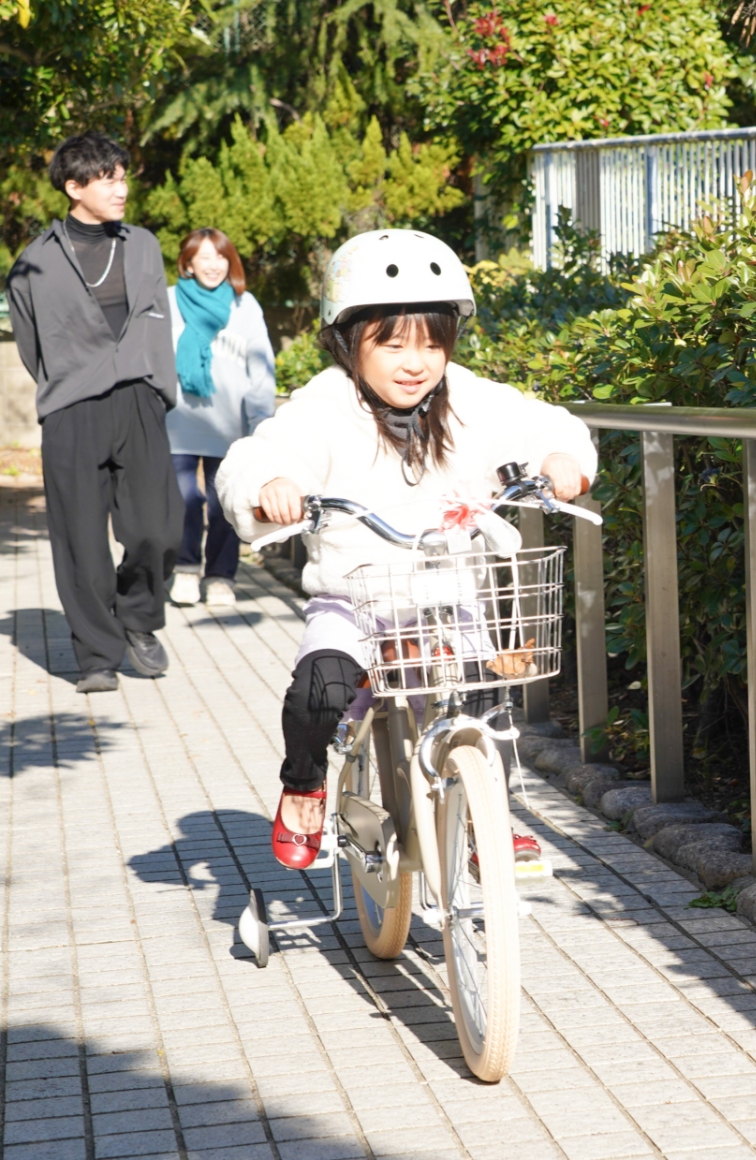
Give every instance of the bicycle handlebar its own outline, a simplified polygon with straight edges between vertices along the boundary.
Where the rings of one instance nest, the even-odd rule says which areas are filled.
[[[415,536],[397,531],[375,514],[354,501],[333,497],[307,496],[303,498],[303,516],[313,516],[315,520],[313,530],[317,529],[321,513],[328,510],[339,511],[353,516],[383,538],[397,546],[412,547],[416,540]],[[525,475],[525,466],[511,463],[497,469],[497,474],[504,488],[492,506],[494,510],[499,506],[532,497],[542,509],[550,514],[559,510],[553,499],[553,482],[547,477],[543,476],[532,479]],[[258,523],[272,523],[261,507],[253,507],[253,514]],[[580,495],[586,494],[590,488],[590,481],[582,475]]]

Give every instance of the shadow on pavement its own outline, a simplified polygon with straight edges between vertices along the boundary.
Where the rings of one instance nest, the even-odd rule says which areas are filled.
[[[279,1080],[284,1091],[280,1097],[275,1094],[275,1080],[267,1080],[263,1118],[254,1092],[248,1083],[205,1079],[200,1050],[196,1068],[163,1075],[156,1045],[146,1051],[118,1050],[116,1038],[104,1044],[91,1037],[80,1043],[49,1024],[33,1023],[9,1027],[3,1047],[4,1093],[4,1153],[42,1160],[66,1160],[81,1156],[122,1157],[190,1156],[194,1160],[215,1160],[230,1154],[262,1160],[273,1155],[265,1141],[301,1141],[306,1150],[308,1139],[317,1153],[323,1142],[317,1116],[322,1095],[304,1083],[296,1094],[296,1109],[286,1100],[293,1087]],[[362,1154],[356,1139],[349,1156]],[[312,1115],[300,1112],[311,1101]]]
[[[41,521],[38,529],[30,526],[33,519],[39,514],[45,514],[45,500],[41,480],[39,487],[0,487],[0,555],[11,555],[18,551],[24,552],[32,548],[32,542],[47,535],[46,521]]]
[[[101,750],[116,743],[115,733],[122,727],[120,723],[98,722],[97,739],[86,717],[68,713],[57,713],[54,720],[55,733],[52,737],[50,713],[39,714],[0,723],[0,777],[16,776],[36,768],[48,768],[54,764],[61,768],[74,768],[78,763],[95,758],[98,744]]]
[[[324,913],[307,884],[308,877],[324,907],[332,906],[331,870],[302,875],[278,866],[270,851],[270,822],[260,815],[237,810],[193,812],[180,820],[181,836],[169,845],[132,858],[128,865],[143,881],[176,883],[179,866],[182,879],[194,890],[218,889],[212,918],[236,928],[251,886],[259,887],[265,895],[269,920],[304,915],[320,918]],[[423,964],[436,968],[444,963],[440,934],[415,917],[412,926],[414,953],[390,962],[375,959],[366,948],[359,930],[348,868],[342,866],[345,914],[336,926],[348,944],[353,963],[344,962],[343,944],[337,940],[335,928],[327,925],[274,936],[279,950],[317,948],[373,1010],[376,1005],[358,972],[379,997],[380,1011],[403,1023],[420,1042],[467,1077],[447,1000]],[[241,944],[236,931],[232,956],[254,961],[250,952]],[[169,855],[173,855],[175,869],[170,869]]]

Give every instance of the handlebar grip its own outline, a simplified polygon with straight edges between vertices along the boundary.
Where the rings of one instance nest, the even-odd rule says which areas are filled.
[[[581,478],[581,489],[580,494],[582,495],[587,494],[590,490],[591,485],[587,477],[583,476]]]
[[[253,514],[256,521],[264,524],[272,522],[265,513],[261,506],[253,507]]]

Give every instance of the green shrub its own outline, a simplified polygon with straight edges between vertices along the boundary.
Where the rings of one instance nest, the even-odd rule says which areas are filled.
[[[143,222],[155,228],[169,267],[175,264],[182,236],[189,230],[212,224],[227,233],[257,280],[256,291],[264,294],[261,271],[266,268],[269,281],[289,277],[289,287],[272,296],[280,301],[289,298],[307,301],[318,296],[319,285],[330,250],[352,233],[385,225],[421,224],[458,206],[465,199],[461,190],[448,183],[450,172],[458,159],[454,147],[427,142],[413,147],[403,133],[395,151],[386,154],[377,120],[373,118],[361,138],[347,124],[329,131],[321,117],[307,115],[280,132],[274,125],[268,128],[264,144],[255,138],[237,116],[231,128],[231,144],[221,143],[216,165],[207,157],[184,156],[176,175],[169,173],[164,182],[144,197]]]
[[[722,38],[715,7],[700,0],[667,0],[663,3],[641,4],[620,0],[497,0],[496,4],[474,0],[458,14],[447,51],[422,69],[412,88],[422,97],[429,129],[456,133],[465,151],[483,159],[488,174],[507,187],[524,176],[525,151],[540,142],[723,127],[730,104],[724,85],[737,71],[733,54]]]
[[[315,320],[309,329],[299,335],[283,350],[276,357],[276,375],[277,393],[286,395],[303,386],[315,375],[333,363],[330,357],[320,346],[317,337],[320,327],[319,321]]]
[[[604,277],[596,272],[594,239],[581,241],[563,217],[559,230],[567,260],[564,270],[543,272],[480,264],[472,273],[482,304],[480,321],[465,341],[461,355],[473,368],[510,381],[551,401],[591,398],[614,403],[668,402],[683,406],[754,406],[756,396],[756,200],[744,178],[742,211],[735,224],[711,211],[688,233],[669,234],[634,273],[616,272]],[[741,714],[745,713],[746,652],[743,547],[742,473],[739,444],[735,440],[678,438],[675,442],[681,642],[684,686],[690,707],[725,695]],[[602,470],[595,493],[605,506],[605,561],[610,652],[633,668],[645,660],[645,623],[639,451],[638,438],[619,432],[602,433]]]

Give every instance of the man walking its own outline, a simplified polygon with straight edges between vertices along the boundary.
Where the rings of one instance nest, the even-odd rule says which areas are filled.
[[[123,223],[128,155],[120,146],[98,133],[90,132],[65,140],[55,152],[49,169],[52,185],[69,197],[69,213],[65,221],[57,220],[20,255],[6,280],[13,328],[23,362],[37,382],[37,409],[42,428],[42,455],[48,519],[57,588],[71,631],[81,674],[77,692],[111,691],[119,687],[116,674],[125,652],[140,675],[155,677],[167,669],[168,657],[153,632],[164,625],[165,580],[170,576],[182,537],[184,507],[176,481],[165,430],[165,411],[176,403],[176,377],[164,269],[158,242],[150,232]],[[125,548],[122,564],[114,570],[107,537],[110,514],[116,538]]]

